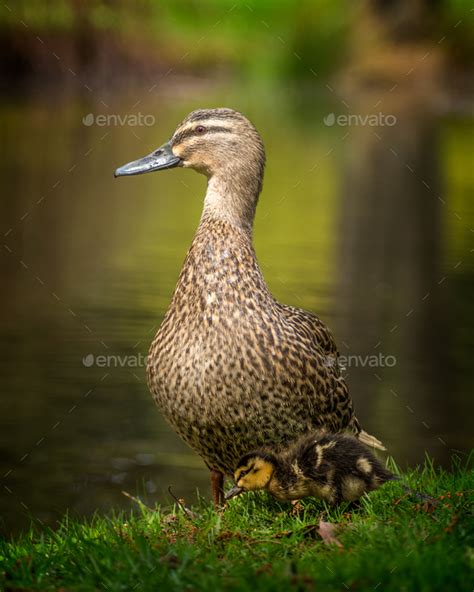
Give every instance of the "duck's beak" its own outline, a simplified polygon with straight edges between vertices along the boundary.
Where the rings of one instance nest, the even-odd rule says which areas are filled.
[[[244,490],[243,488],[236,485],[230,489],[225,496],[225,501],[227,501],[232,498],[236,496],[241,494]]]
[[[116,169],[114,175],[116,177],[142,174],[158,170],[173,168],[180,165],[181,159],[173,153],[170,143],[168,142],[150,154],[144,157],[126,164]]]

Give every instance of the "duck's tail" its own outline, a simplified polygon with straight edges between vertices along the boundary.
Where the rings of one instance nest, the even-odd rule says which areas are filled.
[[[380,440],[363,430],[358,433],[357,437],[359,441],[368,446],[379,450],[386,451],[386,448]]]
[[[363,430],[356,416],[353,415],[348,427],[352,432],[353,435],[361,442],[367,446],[373,448],[383,451],[387,450],[383,443],[375,437]]]

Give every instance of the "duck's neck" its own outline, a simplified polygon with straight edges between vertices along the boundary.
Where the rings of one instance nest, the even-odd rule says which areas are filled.
[[[227,222],[243,231],[251,241],[253,224],[261,184],[259,179],[253,178],[249,175],[235,175],[230,170],[228,174],[215,175],[209,178],[202,216],[202,221],[211,218]]]

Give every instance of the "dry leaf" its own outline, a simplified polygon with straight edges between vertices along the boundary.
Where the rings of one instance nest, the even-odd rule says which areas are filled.
[[[334,544],[340,548],[343,547],[342,543],[337,539],[335,535],[336,527],[333,523],[326,522],[320,519],[319,525],[317,531],[321,538],[325,544]]]
[[[296,516],[303,511],[304,511],[304,508],[302,504],[297,500],[294,500],[290,503],[292,503],[291,515],[294,516]]]

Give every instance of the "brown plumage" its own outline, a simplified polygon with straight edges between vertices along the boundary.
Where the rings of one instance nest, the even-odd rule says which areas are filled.
[[[332,504],[338,504],[343,501],[354,502],[364,494],[378,488],[386,482],[399,479],[385,468],[369,449],[354,437],[341,434],[332,434],[321,431],[304,437],[289,447],[278,450],[267,448],[248,453],[239,460],[234,476],[235,485],[225,497],[229,499],[244,492],[265,489],[280,501],[289,501],[311,496],[324,500]]]
[[[175,430],[204,460],[214,474],[213,488],[216,500],[223,474],[231,475],[240,457],[247,451],[268,443],[285,444],[321,427],[334,431],[347,430],[381,448],[381,443],[361,430],[353,411],[352,403],[338,364],[338,351],[330,331],[314,314],[276,302],[270,293],[258,264],[252,244],[252,226],[263,177],[265,155],[262,140],[252,124],[241,114],[228,108],[193,111],[178,127],[169,142],[148,156],[118,169],[116,175],[128,175],[177,166],[193,168],[209,177],[201,221],[184,263],[170,306],[150,349],[147,371],[148,385],[159,408]]]

